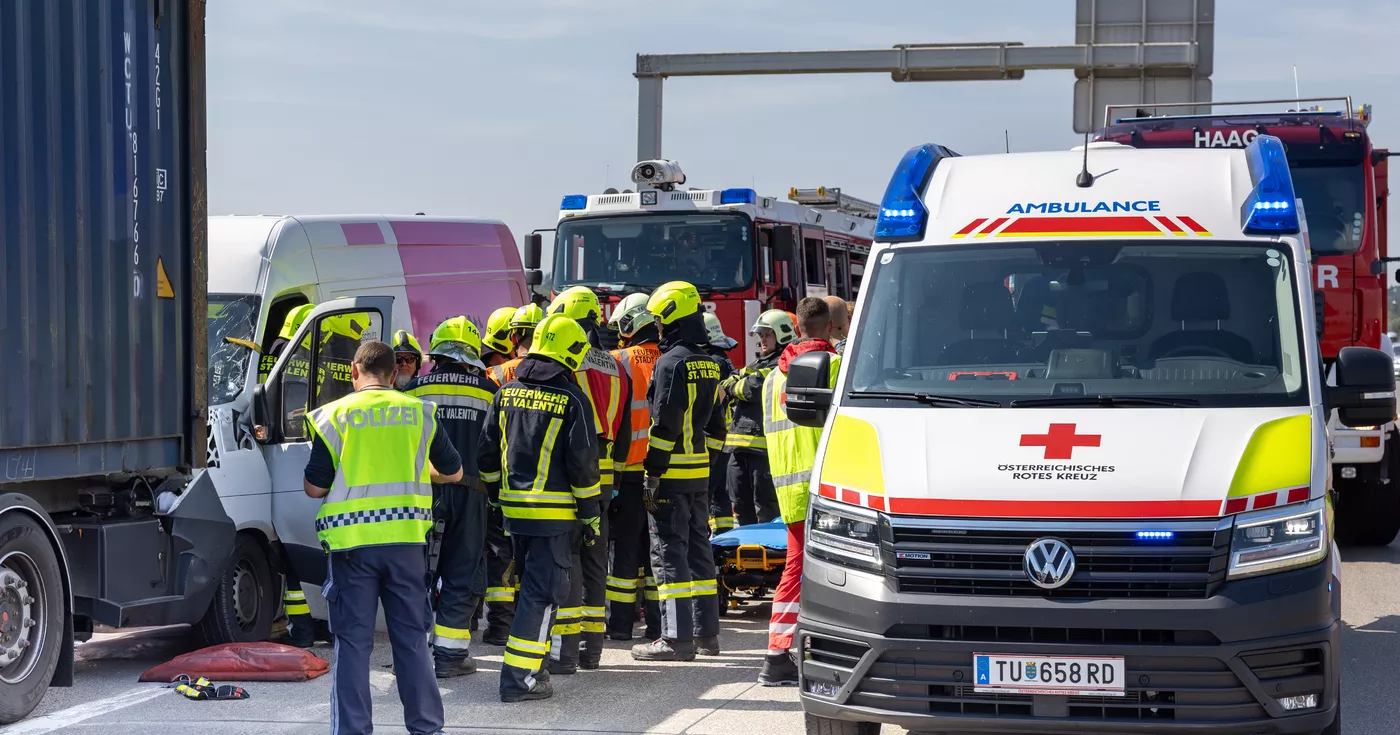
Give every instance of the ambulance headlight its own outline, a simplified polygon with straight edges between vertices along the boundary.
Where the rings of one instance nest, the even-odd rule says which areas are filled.
[[[677,162],[666,160],[651,160],[640,162],[634,166],[631,172],[631,180],[638,185],[648,185],[655,186],[684,184],[687,178]]]
[[[1229,577],[1233,579],[1255,576],[1314,564],[1325,558],[1329,544],[1327,513],[1324,499],[1320,498],[1308,503],[1281,507],[1236,516],[1230,558]]]
[[[806,544],[807,551],[815,556],[834,563],[877,571],[881,565],[879,526],[879,516],[876,512],[814,498],[809,513]]]

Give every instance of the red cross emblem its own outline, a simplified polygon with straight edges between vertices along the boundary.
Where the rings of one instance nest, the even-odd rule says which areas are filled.
[[[1072,458],[1073,449],[1077,447],[1099,447],[1102,435],[1076,434],[1076,424],[1050,423],[1048,432],[1044,434],[1022,434],[1020,440],[1020,447],[1044,447],[1044,460],[1067,460]]]

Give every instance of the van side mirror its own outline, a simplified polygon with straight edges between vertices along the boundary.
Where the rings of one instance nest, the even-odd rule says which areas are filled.
[[[268,420],[270,413],[266,385],[258,384],[254,386],[250,404],[252,415],[251,420],[254,439],[260,443],[269,443],[273,438],[272,432],[276,425]]]
[[[1393,358],[1376,349],[1349,345],[1340,349],[1336,364],[1335,385],[1328,388],[1329,407],[1337,409],[1339,422],[1348,427],[1378,426],[1394,421],[1396,414],[1396,384],[1393,368]]]
[[[832,401],[834,391],[831,385],[830,374],[832,353],[822,351],[806,353],[798,356],[789,363],[785,402],[787,417],[795,424],[807,427],[819,428],[824,426]]]
[[[773,229],[773,249],[775,261],[792,261],[793,253],[795,246],[795,237],[793,228],[786,226],[778,226]]]

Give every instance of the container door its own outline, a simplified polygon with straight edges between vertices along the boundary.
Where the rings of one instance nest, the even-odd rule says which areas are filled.
[[[355,351],[362,341],[382,339],[392,321],[393,297],[369,296],[334,300],[318,306],[304,322],[291,343],[296,347],[286,350],[254,397],[256,422],[271,479],[273,525],[296,574],[307,584],[322,584],[325,576],[325,559],[317,538],[314,520],[323,501],[308,497],[303,490],[303,473],[310,454],[311,436],[305,425],[306,413],[351,393],[350,366]]]

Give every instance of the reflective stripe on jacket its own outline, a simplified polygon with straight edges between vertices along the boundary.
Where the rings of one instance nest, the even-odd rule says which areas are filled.
[[[517,357],[495,366],[488,369],[488,377],[499,386],[503,386],[515,379],[515,372],[520,363],[523,358]]]
[[[461,458],[463,466],[463,484],[468,484],[479,476],[477,460],[480,437],[490,403],[498,387],[476,368],[446,363],[427,375],[416,376],[404,390],[406,394],[436,404],[435,416],[441,430],[445,431]]]
[[[596,348],[590,348],[582,361],[580,369],[574,372],[574,379],[590,401],[595,429],[599,437],[599,461],[600,483],[610,486],[614,483],[614,463],[611,455],[613,444],[623,423],[623,403],[626,398],[625,387],[631,381],[623,380],[623,371],[617,359],[609,352]]]
[[[767,441],[768,461],[784,524],[789,524],[805,520],[808,506],[808,491],[822,429],[797,425],[788,419],[785,406],[787,374],[774,368],[763,383],[763,422]],[[830,361],[829,385],[834,389],[841,358],[833,354]]]
[[[618,361],[630,384],[630,400],[628,404],[630,423],[630,437],[620,438],[629,442],[624,471],[642,471],[642,463],[646,456],[651,422],[650,405],[647,396],[656,362],[662,353],[655,342],[647,342],[611,352]]]
[[[319,539],[327,550],[338,551],[373,545],[424,543],[432,524],[432,491],[428,453],[437,425],[434,415],[435,405],[392,390],[361,390],[309,413],[309,426],[331,451],[337,474],[315,520]]]
[[[733,405],[726,438],[726,449],[760,453],[766,451],[767,443],[763,426],[763,413],[762,392],[767,375],[774,370],[781,352],[781,347],[768,355],[757,359],[734,374],[726,383]]]

